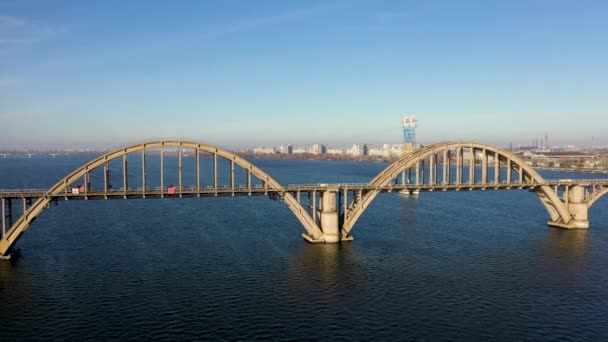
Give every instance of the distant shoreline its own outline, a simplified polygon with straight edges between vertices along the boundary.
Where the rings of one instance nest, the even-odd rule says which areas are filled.
[[[357,161],[380,162],[393,162],[399,159],[398,157],[391,158],[376,156],[356,156],[348,155],[326,154],[313,154],[309,153],[295,154],[285,154],[281,153],[273,154],[258,154],[247,152],[236,152],[234,153],[244,158],[251,159],[253,158],[258,159],[271,159],[294,160],[317,160],[340,161]]]

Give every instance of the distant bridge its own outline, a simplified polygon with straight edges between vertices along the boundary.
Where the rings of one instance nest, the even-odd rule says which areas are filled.
[[[2,204],[2,237],[0,241],[0,256],[9,257],[15,244],[36,218],[53,202],[67,200],[127,199],[140,198],[240,196],[266,195],[282,199],[304,227],[303,237],[310,242],[332,243],[352,240],[350,233],[356,221],[379,193],[397,191],[407,194],[429,191],[507,190],[526,189],[535,192],[551,218],[548,224],[564,228],[589,228],[588,210],[600,197],[608,192],[608,179],[558,180],[545,180],[531,167],[511,153],[487,144],[471,142],[450,142],[434,144],[407,155],[387,167],[367,184],[301,184],[283,186],[265,172],[248,161],[230,152],[211,145],[181,141],[156,141],[126,147],[103,155],[78,168],[47,190],[25,189],[0,189],[0,200]],[[177,149],[178,166],[176,171],[179,183],[175,186],[165,187],[164,152],[166,148]],[[160,151],[160,186],[152,187],[147,184],[146,156],[153,148]],[[195,155],[195,185],[185,186],[182,181],[184,150],[190,150]],[[141,184],[130,187],[127,155],[141,155]],[[116,190],[110,186],[110,161],[122,159],[122,187]],[[212,183],[208,185],[201,182],[201,157],[209,157],[212,162]],[[218,182],[218,159],[226,159],[229,165],[227,185]],[[91,171],[103,168],[103,184],[91,185]],[[235,175],[237,168],[241,168],[245,176],[243,185],[236,185]],[[13,223],[13,211],[20,203],[23,213]]]

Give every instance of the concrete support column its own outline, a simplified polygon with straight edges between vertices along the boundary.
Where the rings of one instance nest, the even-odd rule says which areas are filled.
[[[519,172],[518,170],[519,176],[519,184],[523,185],[524,181],[523,168],[522,166],[519,166]]]
[[[104,165],[104,198],[107,199],[107,194],[109,187],[110,178],[110,174],[109,165],[107,161]],[[67,192],[67,187],[66,190]]]
[[[345,218],[348,210],[348,190],[345,188],[343,191],[343,199],[342,197],[343,203],[343,212]],[[353,193],[353,199],[354,197],[354,191]]]
[[[164,149],[162,145],[161,144],[160,153],[160,195],[162,199],[164,196]]]
[[[572,217],[570,224],[574,228],[589,228],[588,211],[588,207],[584,200],[585,200],[585,187],[577,185],[568,190],[568,203],[567,207],[569,212]]]
[[[512,163],[510,159],[508,159],[507,162],[507,168],[506,181],[508,185],[511,185],[512,181]]]
[[[484,149],[482,152],[482,177],[481,181],[483,185],[487,184],[488,176],[488,158],[487,151]]]
[[[87,170],[84,176],[84,191],[85,199],[88,199],[88,193],[90,186],[90,173],[87,168]]]
[[[435,152],[432,156],[433,162],[433,184],[435,185],[437,184],[438,174],[438,156]]]
[[[248,195],[251,195],[252,189],[251,172],[248,168],[247,173],[247,181]],[[300,204],[300,193],[298,190],[298,201]]]
[[[213,156],[213,184],[215,195],[216,197],[218,194],[218,176],[217,171],[218,167],[217,164],[218,162],[217,157],[217,153],[214,153]]]
[[[8,225],[7,223],[8,228],[12,227],[13,223],[13,219],[12,212],[13,214],[12,205],[12,198],[11,200],[10,198],[6,200],[7,212],[7,219]]]
[[[196,149],[196,181],[197,193],[197,197],[200,197],[200,190],[201,192],[200,185],[200,150],[198,149]]]
[[[494,157],[494,183],[497,185],[501,184],[500,183],[500,158],[498,152],[495,152]]]
[[[458,147],[457,149],[456,162],[456,184],[461,185],[463,181],[463,167],[464,163],[463,156],[463,151],[462,147]]]
[[[443,175],[442,184],[445,185],[449,185],[450,183],[450,150],[446,149],[443,154]]]
[[[179,146],[178,149],[178,188],[179,194],[178,192],[179,197],[182,197],[182,185],[183,187],[182,180],[182,155],[183,155],[181,146]]]
[[[475,183],[475,152],[474,148],[471,148],[471,157],[469,165],[470,165],[469,174],[469,184],[471,184],[471,185]]]
[[[87,172],[86,170],[84,177],[85,193],[86,194],[90,188],[90,172],[87,168]]]
[[[69,188],[68,182],[69,181],[65,180],[64,187],[64,200],[68,201],[68,192],[71,192]]]
[[[6,209],[5,200],[3,197],[0,201],[1,201],[2,227],[2,237],[3,239],[6,234],[6,230],[7,226],[6,221]]]
[[[419,184],[424,184],[425,180],[425,160],[421,160],[420,164],[421,168],[420,173],[421,180]]]
[[[123,198],[127,198],[128,178],[128,169],[127,154],[123,155]]]
[[[236,195],[235,194],[235,164],[234,160],[230,160],[230,185],[232,193],[232,196]]]
[[[434,153],[430,156],[429,161],[429,185],[435,185],[436,169],[435,164],[436,166],[436,158],[435,160],[436,154]]]
[[[320,227],[323,233],[323,239],[325,243],[336,243],[340,241],[339,220],[339,213],[337,209],[337,190],[325,190],[321,194],[321,198],[320,223]]]
[[[146,196],[146,159],[145,148],[141,150],[142,168],[142,197],[145,198]]]
[[[318,224],[317,220],[317,216],[316,199],[317,195],[316,191],[313,191],[312,194],[312,214],[313,222],[316,224]]]

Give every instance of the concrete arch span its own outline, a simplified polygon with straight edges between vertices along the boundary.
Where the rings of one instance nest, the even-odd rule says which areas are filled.
[[[490,187],[494,185],[505,185],[501,179],[501,168],[506,168],[506,185],[514,187],[530,187],[534,188],[539,198],[549,214],[553,222],[565,225],[572,225],[574,218],[567,205],[560,199],[558,195],[534,169],[514,154],[498,147],[477,142],[444,142],[427,146],[403,157],[386,168],[370,181],[369,186],[372,190],[364,191],[361,196],[350,203],[345,214],[342,229],[342,239],[348,238],[353,226],[365,210],[382,190],[380,188],[385,187],[396,181],[401,174],[404,178],[406,171],[410,176],[415,173],[415,183],[410,185],[414,189],[418,186],[436,186],[440,188],[445,185],[465,189],[469,186],[478,185]],[[438,155],[444,160],[442,167],[443,179],[438,184]],[[488,179],[490,167],[488,161],[489,156],[499,163],[494,162],[494,179]],[[476,179],[475,169],[481,165],[481,183]],[[428,163],[428,178],[424,179],[424,163]],[[450,165],[456,167],[456,178],[452,179]],[[464,166],[468,166],[468,180],[464,179]],[[450,160],[456,160],[453,165]],[[468,159],[463,155],[468,154]],[[513,179],[516,174],[518,179]]]
[[[238,156],[233,153],[208,144],[187,141],[169,140],[167,141],[153,141],[124,147],[105,154],[87,163],[76,169],[47,190],[44,196],[39,198],[26,209],[5,234],[0,241],[0,256],[7,256],[15,244],[36,218],[48,207],[54,195],[62,194],[66,189],[80,180],[92,170],[101,167],[110,161],[132,153],[144,151],[148,149],[171,147],[181,149],[190,149],[211,154],[215,158],[220,157],[226,159],[248,171],[255,177],[264,182],[269,189],[278,190],[283,200],[292,212],[302,224],[308,235],[318,239],[322,238],[323,233],[313,219],[292,194],[285,192],[283,186],[264,171],[243,158]]]

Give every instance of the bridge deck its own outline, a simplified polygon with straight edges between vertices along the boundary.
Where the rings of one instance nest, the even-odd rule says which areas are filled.
[[[173,197],[198,197],[221,196],[240,196],[277,194],[285,192],[296,193],[303,193],[320,192],[328,190],[341,191],[378,190],[384,192],[407,190],[412,191],[462,191],[485,190],[509,190],[532,189],[542,185],[555,186],[571,186],[575,185],[608,187],[608,179],[590,179],[588,180],[554,180],[543,183],[505,183],[445,184],[393,184],[379,187],[370,185],[366,183],[312,184],[296,184],[288,185],[281,189],[268,189],[262,186],[248,187],[220,187],[216,188],[208,187],[198,189],[195,187],[175,188],[175,194],[169,194],[167,189],[163,190],[159,187],[153,188],[134,188],[126,190],[116,189],[105,191],[97,189],[93,189],[86,192],[74,193],[67,191],[63,193],[47,194],[45,189],[0,189],[0,198],[9,199],[22,198],[31,199],[47,196],[57,199],[99,199],[122,198],[150,198]]]

